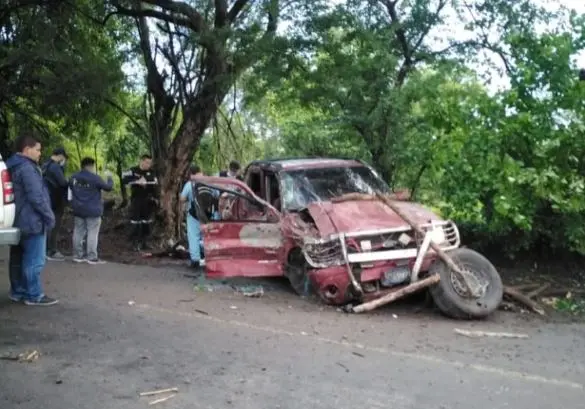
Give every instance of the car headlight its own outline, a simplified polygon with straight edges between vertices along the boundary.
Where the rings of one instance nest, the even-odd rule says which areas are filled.
[[[440,245],[447,241],[446,236],[444,230],[442,226],[435,226],[432,228],[431,235],[431,239],[435,244]]]

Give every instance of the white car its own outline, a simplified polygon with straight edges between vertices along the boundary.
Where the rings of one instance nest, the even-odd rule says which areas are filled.
[[[20,239],[20,233],[19,229],[13,227],[15,219],[15,208],[13,187],[10,174],[0,154],[0,264],[0,294],[6,294],[8,291],[8,276],[9,246],[18,244]]]

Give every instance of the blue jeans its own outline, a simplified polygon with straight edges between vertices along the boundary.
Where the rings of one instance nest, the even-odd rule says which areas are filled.
[[[24,300],[34,302],[38,301],[44,296],[41,279],[41,273],[45,265],[46,247],[46,234],[42,234],[26,236],[22,238],[19,245],[11,247],[9,271],[11,288],[9,293],[13,299]]]
[[[195,262],[199,262],[201,259],[201,237],[200,222],[189,214],[187,214],[187,233],[189,249],[190,257],[191,261]]]

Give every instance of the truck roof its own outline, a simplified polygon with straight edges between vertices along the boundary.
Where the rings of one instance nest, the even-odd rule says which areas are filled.
[[[353,166],[363,166],[363,163],[354,159],[330,158],[322,157],[308,157],[306,158],[292,158],[270,159],[258,160],[251,162],[249,166],[269,167],[275,170],[296,170],[310,168],[346,167]]]

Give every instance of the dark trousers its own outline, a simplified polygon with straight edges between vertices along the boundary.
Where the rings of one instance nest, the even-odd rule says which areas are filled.
[[[132,199],[130,206],[130,216],[131,232],[130,237],[135,247],[140,246],[144,247],[150,235],[152,222],[153,224],[154,207],[153,203],[150,199],[146,200],[142,199]]]
[[[55,217],[55,224],[54,228],[49,231],[47,237],[47,254],[51,255],[57,251],[58,251],[57,244],[58,236],[61,228],[63,215],[64,215],[65,206],[60,204],[53,206],[53,210]]]

